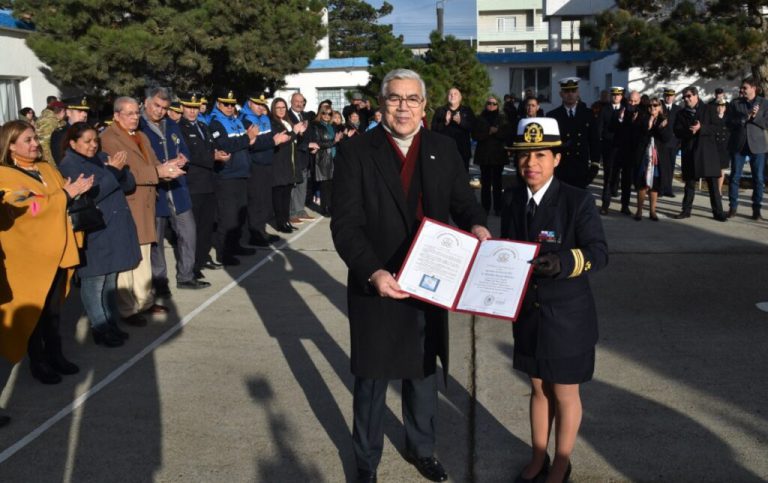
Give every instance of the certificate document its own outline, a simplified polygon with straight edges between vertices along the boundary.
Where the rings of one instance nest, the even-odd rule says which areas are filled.
[[[471,234],[425,217],[397,278],[402,290],[416,298],[452,310],[514,320],[518,314],[532,268],[529,262],[538,254],[539,244],[506,240],[487,240],[482,243]]]

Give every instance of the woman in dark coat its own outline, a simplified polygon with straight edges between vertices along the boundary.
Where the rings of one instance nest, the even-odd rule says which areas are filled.
[[[81,256],[81,264],[77,270],[81,283],[80,295],[91,325],[92,336],[95,342],[110,347],[121,346],[129,334],[119,329],[117,322],[120,318],[117,303],[117,274],[135,268],[141,259],[137,232],[125,195],[135,189],[134,177],[126,166],[126,152],[119,152],[110,157],[98,152],[99,147],[96,130],[85,123],[76,123],[68,129],[65,137],[68,148],[59,166],[62,176],[74,179],[81,175],[94,177],[94,185],[86,195],[92,197],[103,216],[106,226],[102,229],[87,234]]]
[[[319,187],[320,195],[320,213],[325,216],[330,216],[332,208],[331,203],[331,188],[334,168],[335,144],[344,136],[344,132],[337,132],[331,122],[332,110],[329,106],[322,106],[310,128],[310,141],[318,146],[313,153],[314,179]]]
[[[724,177],[723,170],[730,168],[731,158],[730,153],[728,148],[730,139],[731,132],[729,127],[725,120],[728,106],[724,98],[718,98],[715,102],[717,116],[714,120],[714,131],[721,171],[718,181],[718,191],[722,193],[722,188],[724,181]]]
[[[290,135],[290,141],[276,145],[273,158],[273,186],[272,191],[273,207],[275,214],[275,225],[277,230],[283,233],[291,233],[296,229],[290,222],[290,208],[291,192],[297,180],[296,159],[296,146],[298,137],[306,130],[307,125],[304,121],[293,125],[290,119],[286,101],[281,98],[275,98],[271,103],[272,132],[276,134],[284,131]]]
[[[510,127],[504,113],[500,112],[497,99],[493,97],[488,97],[485,108],[477,118],[473,131],[473,137],[477,142],[474,158],[474,164],[480,167],[481,175],[481,201],[486,213],[490,212],[492,205],[496,215],[500,215],[502,202],[502,177],[504,165],[508,164],[509,160],[507,152],[504,147],[509,137]]]
[[[637,191],[637,209],[634,219],[638,221],[642,220],[642,209],[647,196],[650,202],[649,218],[654,221],[659,221],[656,211],[659,189],[664,186],[663,171],[658,168],[668,162],[669,150],[663,149],[672,137],[671,127],[664,113],[659,99],[653,98],[647,108],[647,114],[643,114],[637,125],[637,141],[638,151],[636,155],[636,177],[635,184]]]

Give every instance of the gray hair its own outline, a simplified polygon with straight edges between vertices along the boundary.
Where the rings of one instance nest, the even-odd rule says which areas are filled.
[[[421,89],[422,96],[426,101],[427,93],[425,83],[418,73],[409,69],[394,69],[385,75],[381,84],[380,97],[383,98],[388,95],[388,91],[389,83],[394,80],[398,80],[407,79],[416,80],[419,82]]]
[[[127,96],[123,96],[116,99],[113,104],[113,112],[118,113],[122,111],[123,107],[127,104],[134,104],[139,105],[139,102],[135,98]]]
[[[170,90],[164,87],[157,86],[147,89],[146,94],[147,92],[146,99],[151,99],[156,97],[162,100],[169,101],[171,100]]]

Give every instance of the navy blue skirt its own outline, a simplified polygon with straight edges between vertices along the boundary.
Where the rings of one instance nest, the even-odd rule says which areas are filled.
[[[515,348],[513,359],[513,368],[523,372],[533,378],[539,378],[545,382],[559,384],[580,384],[591,380],[594,374],[595,360],[595,351],[594,346],[590,351],[574,357],[551,359],[537,359],[531,356],[521,354]]]

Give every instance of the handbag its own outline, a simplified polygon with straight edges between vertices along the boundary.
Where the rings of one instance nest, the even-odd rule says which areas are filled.
[[[81,231],[87,233],[104,229],[106,226],[103,215],[92,199],[88,196],[84,194],[72,200],[68,208],[68,211],[74,231]]]

